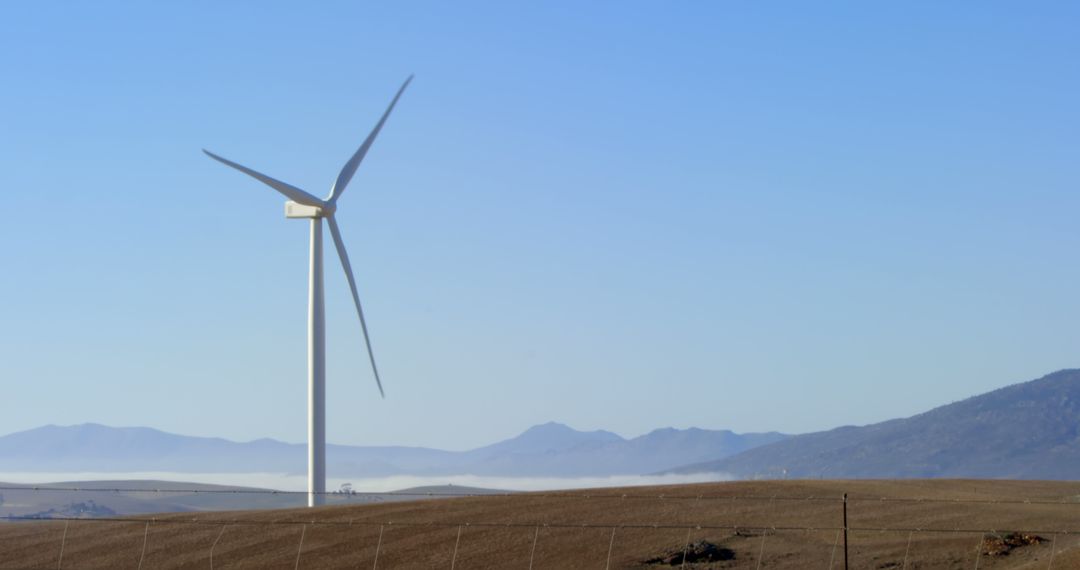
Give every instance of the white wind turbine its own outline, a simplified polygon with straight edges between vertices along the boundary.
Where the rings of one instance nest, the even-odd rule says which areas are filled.
[[[310,250],[308,344],[308,378],[309,382],[308,417],[308,506],[315,506],[324,503],[325,484],[325,331],[322,229],[322,219],[326,220],[348,282],[362,329],[367,350],[380,395],[384,395],[351,267],[340,232],[334,216],[338,200],[377,136],[401,95],[412,80],[412,75],[403,84],[378,122],[359,148],[342,168],[327,198],[322,200],[298,188],[223,158],[203,149],[205,154],[264,183],[289,198],[285,205],[286,218],[310,218]]]

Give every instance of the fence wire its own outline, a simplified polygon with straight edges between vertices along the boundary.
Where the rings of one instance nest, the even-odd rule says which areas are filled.
[[[0,486],[0,491],[128,493],[133,494],[204,494],[305,496],[312,495],[344,498],[391,497],[421,498],[426,497],[449,498],[502,497],[518,497],[522,496],[540,498],[700,501],[776,501],[837,503],[845,501],[841,495],[816,495],[798,496],[739,494],[657,494],[635,493],[606,493],[601,490],[590,492],[576,492],[516,491],[472,493],[408,491],[366,492],[352,491],[348,492],[334,491],[317,492],[261,489],[142,488],[106,487],[7,486]],[[1014,505],[1080,505],[1080,494],[1054,500],[1018,498],[1014,499],[981,499],[967,498],[866,496],[848,495],[847,503],[859,502],[900,503]]]
[[[729,530],[733,533],[746,532],[769,532],[794,531],[815,532],[844,530],[844,526],[809,526],[696,523],[616,523],[609,521],[593,521],[564,523],[542,522],[454,521],[444,522],[328,520],[308,519],[281,519],[269,520],[234,518],[200,518],[119,517],[97,518],[62,517],[36,517],[2,516],[0,520],[8,522],[138,523],[159,525],[248,526],[322,526],[341,527],[358,526],[443,528],[456,529],[460,527],[497,528],[597,529],[710,530]],[[902,526],[889,527],[881,526],[847,526],[848,532],[947,534],[998,534],[1006,532],[1071,536],[1080,536],[1080,529],[1046,529],[985,528],[967,527],[945,528]]]

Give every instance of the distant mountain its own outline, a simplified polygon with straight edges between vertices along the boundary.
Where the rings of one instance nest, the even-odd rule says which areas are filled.
[[[1034,479],[1080,479],[1080,370],[1063,370],[1033,381],[1014,385],[937,408],[909,418],[893,420],[861,427],[846,426],[827,431],[796,436],[722,459],[690,465],[673,470],[677,473],[722,472],[742,478],[921,478],[952,477]]]
[[[692,428],[684,430],[665,428],[628,440],[607,431],[577,432],[561,424],[550,423],[532,428],[518,437],[483,448],[465,452],[474,474],[509,476],[530,476],[545,475],[572,477],[656,473],[655,465],[677,466],[690,462],[725,457],[757,446],[782,440],[788,436],[778,433],[738,434],[725,430],[717,431]]]
[[[555,422],[551,422],[535,426],[513,438],[473,450],[469,453],[479,456],[489,457],[504,454],[554,454],[577,448],[592,448],[626,440],[614,433],[602,430],[583,432]]]
[[[59,472],[88,471],[114,472],[147,470],[166,471],[196,471],[219,463],[238,464],[254,461],[274,471],[287,471],[298,461],[302,463],[306,456],[303,448],[269,439],[262,439],[242,444],[218,438],[192,437],[172,434],[145,427],[113,427],[89,423],[72,426],[46,426],[0,437],[0,455],[3,471],[55,471]]]
[[[651,474],[687,463],[720,458],[787,437],[781,434],[738,434],[728,431],[662,429],[628,440],[608,431],[581,432],[555,422],[530,428],[516,437],[462,453],[417,447],[372,447],[327,445],[327,472],[336,477],[377,477],[395,475],[454,475],[563,477]],[[235,472],[304,473],[306,469],[306,446],[265,439],[242,443],[216,438],[182,436],[144,427],[115,428],[92,423],[73,426],[47,426],[0,437],[0,472],[137,472],[212,473]]]

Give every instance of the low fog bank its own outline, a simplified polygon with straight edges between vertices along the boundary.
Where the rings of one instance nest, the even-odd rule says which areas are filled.
[[[729,481],[735,478],[722,473],[697,473],[691,474],[635,475],[563,478],[557,477],[500,477],[467,475],[447,476],[394,476],[375,478],[348,478],[328,477],[326,490],[334,491],[349,483],[357,493],[386,492],[419,487],[448,485],[512,491],[540,491],[574,489],[684,484]],[[180,483],[184,482],[262,488],[286,491],[303,491],[307,489],[307,475],[268,473],[202,473],[146,472],[110,473],[96,472],[22,472],[10,473],[0,472],[0,481],[19,484],[41,484],[74,481],[85,482],[96,481],[151,480]]]

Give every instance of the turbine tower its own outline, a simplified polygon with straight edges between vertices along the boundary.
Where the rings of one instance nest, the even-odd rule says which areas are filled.
[[[329,196],[324,200],[296,187],[265,175],[205,150],[202,151],[212,158],[260,181],[286,196],[285,213],[287,218],[310,219],[310,246],[308,330],[308,506],[323,505],[326,490],[325,455],[325,327],[322,223],[325,219],[342,265],[358,315],[373,373],[381,396],[384,395],[352,270],[335,216],[338,201],[402,94],[413,78],[409,75],[378,122],[359,148],[345,164],[332,187]]]

